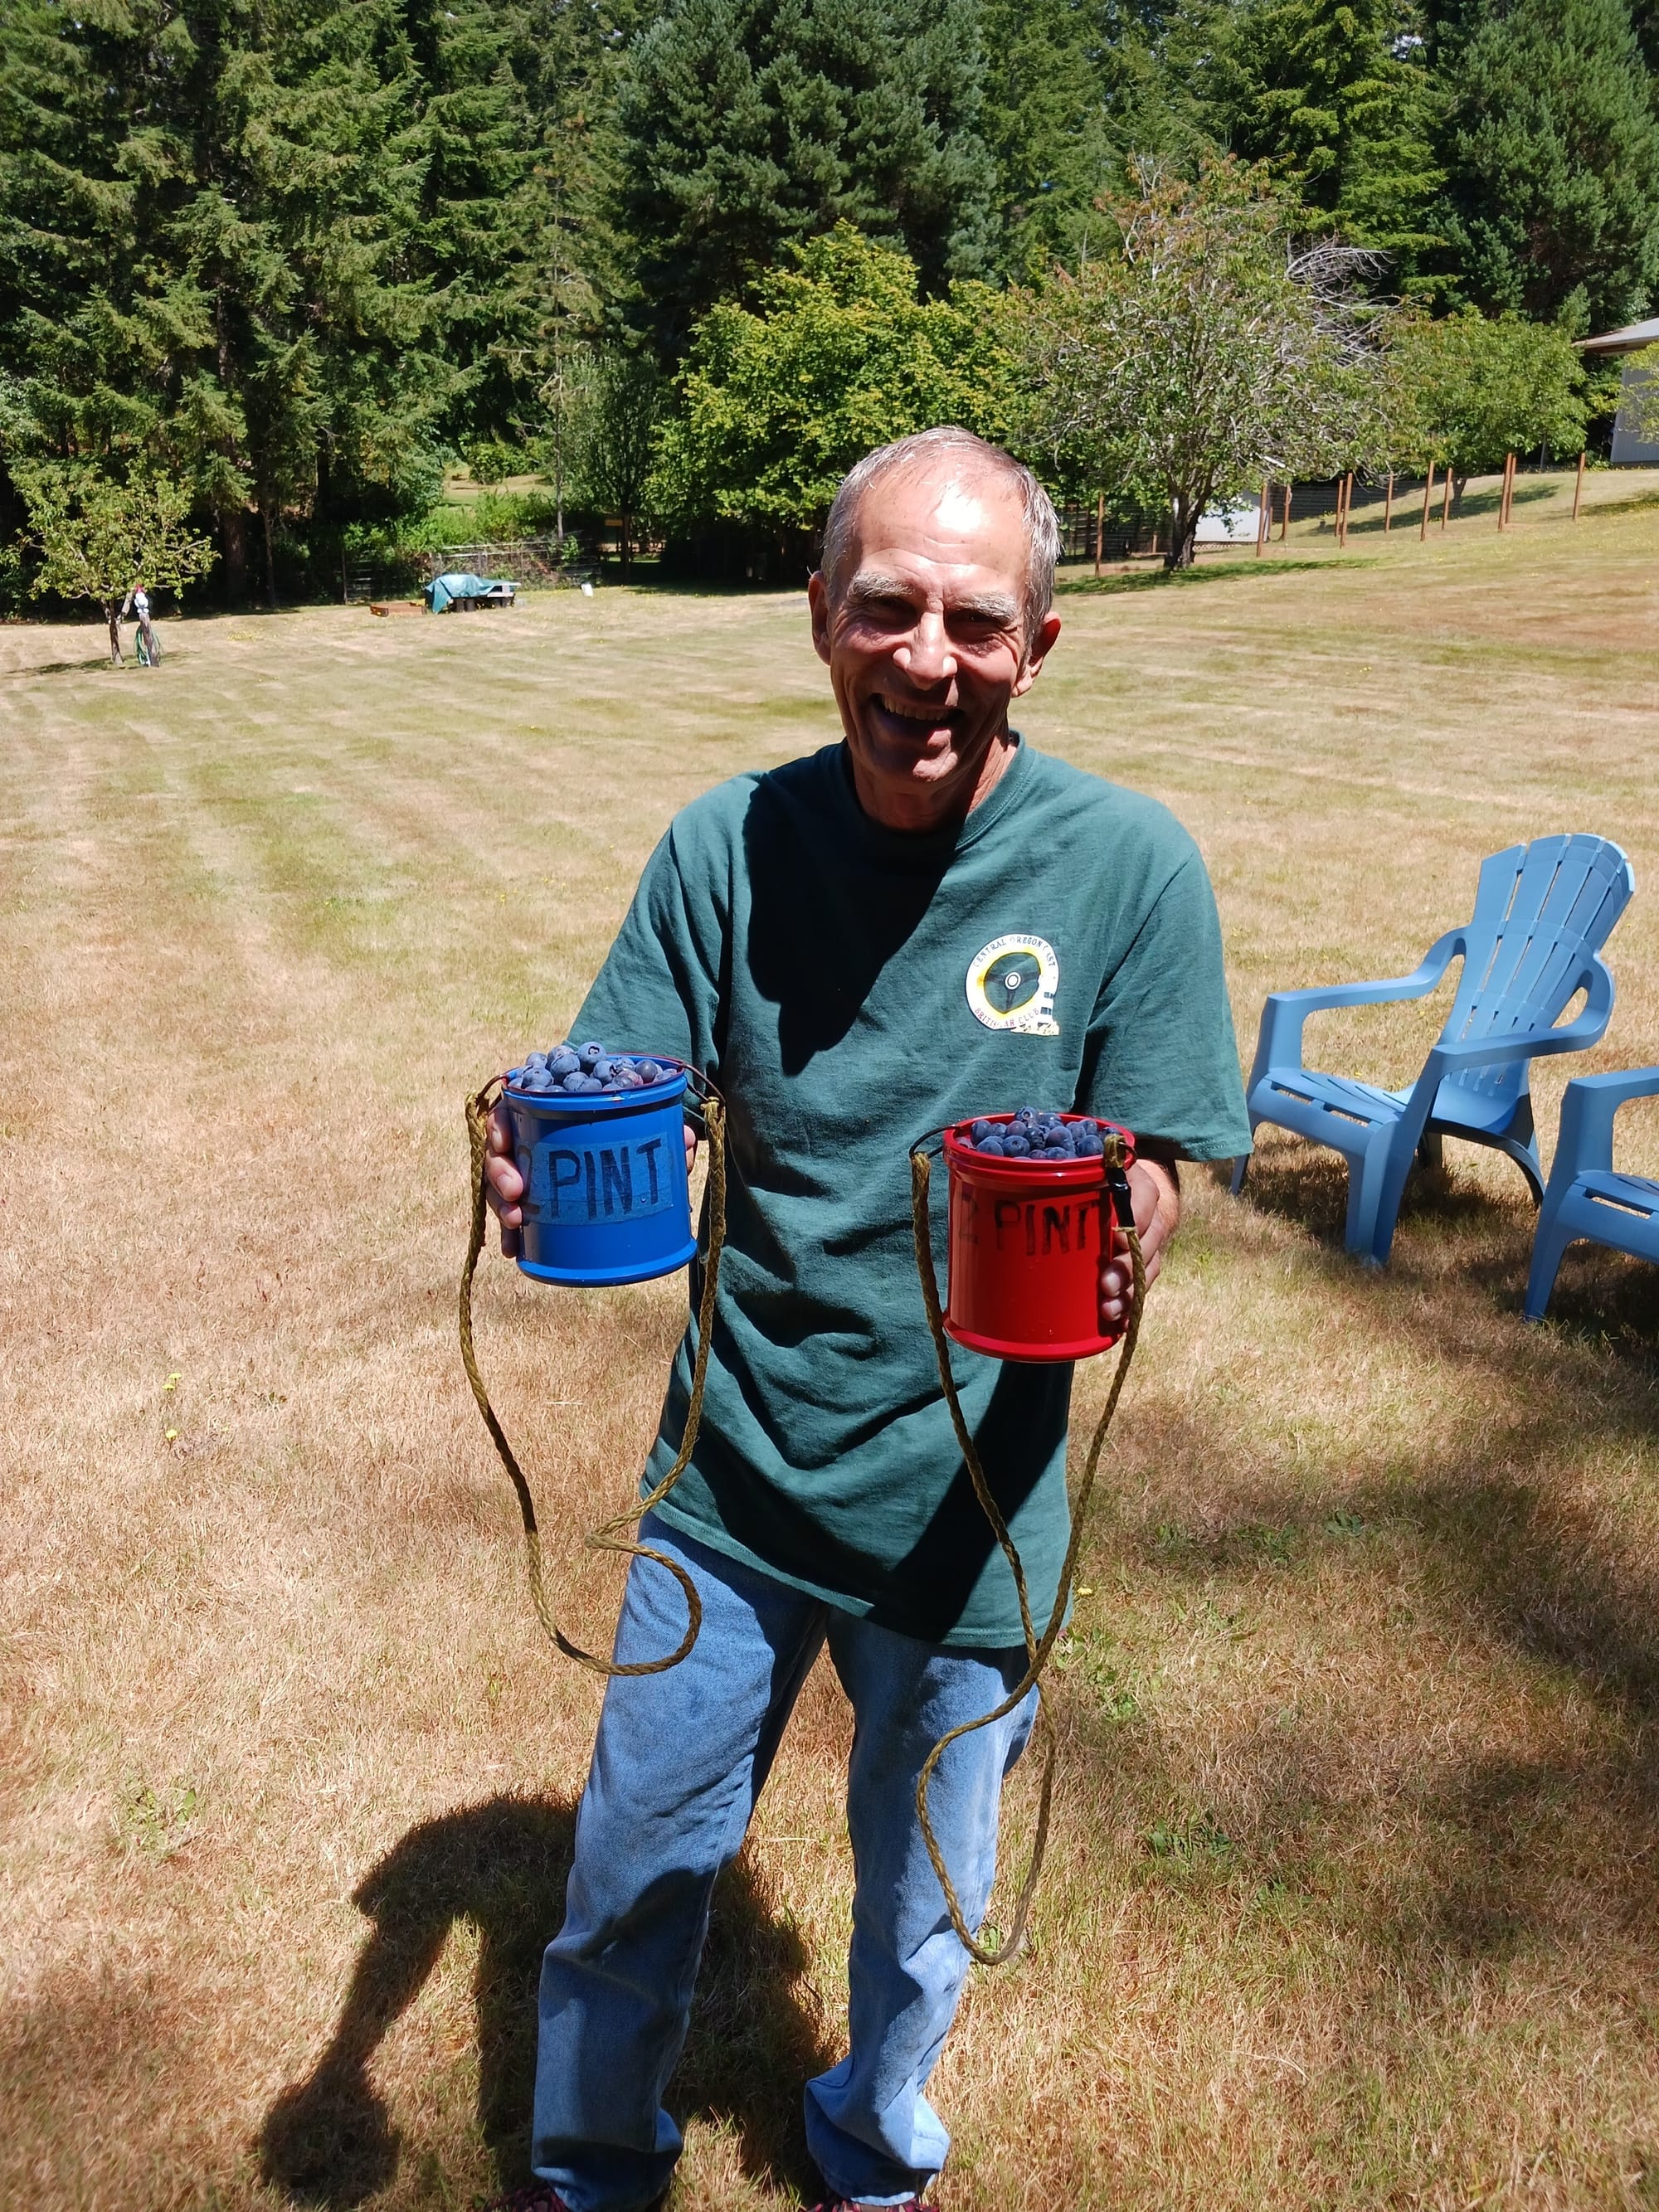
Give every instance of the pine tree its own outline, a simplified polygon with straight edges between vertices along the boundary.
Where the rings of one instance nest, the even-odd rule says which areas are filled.
[[[1659,129],[1650,80],[1625,0],[1472,0],[1443,12],[1434,46],[1449,100],[1443,157],[1449,173],[1444,222],[1465,295],[1487,310],[1517,309],[1538,318],[1562,317],[1579,328],[1616,326],[1650,311],[1659,276]]]
[[[782,257],[782,248],[847,220],[867,235],[903,246],[931,290],[987,269],[994,251],[992,164],[978,132],[984,65],[976,0],[672,0],[635,43],[621,94],[623,216],[638,243],[637,279],[659,343],[672,355],[682,349],[692,321],[718,299],[733,297]]]
[[[984,0],[984,42],[998,64],[988,76],[982,114],[982,133],[996,165],[1001,265],[1015,273],[1034,272],[1056,253],[1068,259],[1106,233],[1094,203],[1122,180],[1120,150],[1114,139],[1109,102],[1121,83],[1117,47],[1107,42],[1097,0]]]
[[[1442,179],[1433,155],[1434,89],[1425,64],[1421,26],[1405,0],[1243,0],[1216,18],[1216,42],[1206,84],[1218,137],[1240,155],[1268,162],[1303,201],[1347,240],[1386,250],[1395,259],[1395,278],[1409,279],[1437,240],[1431,214]]]

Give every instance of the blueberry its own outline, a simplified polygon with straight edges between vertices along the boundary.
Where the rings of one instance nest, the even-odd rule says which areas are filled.
[[[561,1089],[567,1094],[574,1094],[581,1092],[587,1087],[588,1079],[578,1069],[558,1079]]]
[[[527,1076],[522,1086],[526,1092],[533,1095],[544,1095],[557,1088],[555,1080],[547,1075],[544,1071],[538,1070]]]
[[[1085,1132],[1079,1135],[1075,1141],[1076,1156],[1079,1158],[1091,1157],[1101,1157],[1103,1153],[1103,1141],[1097,1132],[1092,1133]]]
[[[659,1068],[655,1061],[648,1058],[637,1060],[634,1066],[641,1085],[649,1085],[663,1079],[664,1071]]]
[[[580,1061],[577,1054],[566,1044],[561,1044],[546,1056],[546,1062],[550,1073],[562,1079],[580,1070]]]
[[[1003,1150],[1006,1156],[1017,1158],[1028,1156],[1032,1148],[1030,1138],[1018,1127],[1010,1128],[1003,1139]]]
[[[591,1073],[599,1062],[607,1057],[604,1045],[592,1042],[582,1044],[577,1056],[583,1072]]]
[[[985,1140],[991,1132],[993,1125],[986,1119],[981,1118],[974,1121],[971,1126],[971,1139],[975,1146],[982,1146]]]
[[[580,1090],[582,1094],[599,1094],[604,1091],[605,1085],[598,1078],[592,1074],[581,1075],[578,1079]]]
[[[1004,1138],[994,1129],[988,1136],[976,1141],[976,1148],[981,1155],[999,1158],[1006,1156]]]
[[[1050,1130],[1044,1138],[1044,1147],[1049,1152],[1061,1155],[1073,1153],[1073,1141],[1068,1133],[1063,1128]]]
[[[623,1091],[643,1087],[643,1079],[637,1068],[627,1062],[617,1063],[615,1081],[616,1086]]]

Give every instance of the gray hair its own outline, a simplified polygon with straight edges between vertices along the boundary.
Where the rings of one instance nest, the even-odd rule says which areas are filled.
[[[1012,481],[1018,491],[1028,537],[1029,562],[1024,597],[1024,633],[1028,649],[1052,605],[1054,574],[1060,551],[1060,526],[1051,498],[1032,472],[1010,453],[960,426],[946,424],[896,440],[864,456],[842,479],[830,511],[823,533],[821,567],[831,598],[837,597],[846,580],[845,570],[860,503],[870,486],[892,474],[927,462],[937,455],[959,457],[980,472],[991,472]]]

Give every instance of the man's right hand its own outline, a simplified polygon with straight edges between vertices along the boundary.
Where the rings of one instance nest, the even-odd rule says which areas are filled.
[[[503,1107],[496,1105],[489,1117],[485,1169],[486,1200],[501,1224],[501,1249],[504,1258],[517,1259],[520,1250],[525,1182],[515,1163],[512,1123]],[[688,1124],[684,1132],[688,1177],[695,1165],[697,1146],[696,1136]]]
[[[501,1223],[501,1247],[503,1257],[515,1259],[519,1254],[525,1183],[514,1158],[514,1137],[510,1118],[499,1104],[493,1109],[489,1118],[485,1170],[485,1189],[488,1204]]]

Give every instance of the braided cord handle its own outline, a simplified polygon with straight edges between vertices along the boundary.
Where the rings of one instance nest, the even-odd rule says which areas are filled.
[[[974,1492],[1011,1569],[1020,1615],[1028,1667],[1018,1684],[990,1712],[952,1729],[935,1744],[921,1768],[915,1792],[919,1825],[956,1934],[975,1962],[992,1966],[1012,1962],[1024,1948],[1031,1905],[1045,1859],[1059,1745],[1042,1677],[1063,1624],[1103,1447],[1115,1414],[1137,1341],[1146,1291],[1145,1261],[1132,1213],[1118,1222],[1130,1255],[1133,1284],[1112,1382],[1091,1443],[1072,1510],[1070,1532],[1051,1617],[1040,1639],[1035,1631],[1024,1563],[985,1474],[974,1437],[966,1422],[951,1366],[929,1225],[930,1160],[920,1144],[911,1150],[913,1231],[918,1273],[944,1393]],[[1038,1692],[1037,1729],[1042,1741],[1043,1763],[1031,1856],[1006,1941],[996,1949],[982,1946],[969,1926],[931,1821],[927,1796],[933,1776],[945,1752],[961,1738],[1007,1717],[1036,1686]],[[1120,1139],[1108,1138],[1103,1164],[1109,1198],[1124,1181],[1125,1157]],[[1103,1218],[1110,1218],[1115,1208],[1103,1208]]]
[[[544,1580],[542,1551],[532,1493],[490,1401],[477,1358],[472,1322],[472,1283],[486,1237],[488,1216],[485,1179],[489,1116],[503,1093],[501,1079],[495,1078],[465,1103],[470,1151],[471,1212],[468,1248],[459,1289],[459,1324],[463,1365],[488,1431],[514,1488],[523,1524],[530,1590],[538,1619],[551,1642],[567,1656],[600,1677],[648,1675],[665,1672],[689,1655],[702,1627],[702,1601],[690,1576],[681,1565],[650,1545],[623,1540],[620,1532],[640,1522],[675,1486],[691,1460],[700,1428],[725,1233],[726,1194],[725,1115],[722,1101],[707,1083],[701,1103],[708,1143],[708,1246],[698,1306],[698,1337],[684,1429],[674,1463],[642,1500],[585,1535],[585,1548],[650,1559],[668,1571],[680,1585],[688,1606],[688,1628],[679,1645],[664,1658],[622,1665],[583,1650],[565,1634],[555,1616]]]

